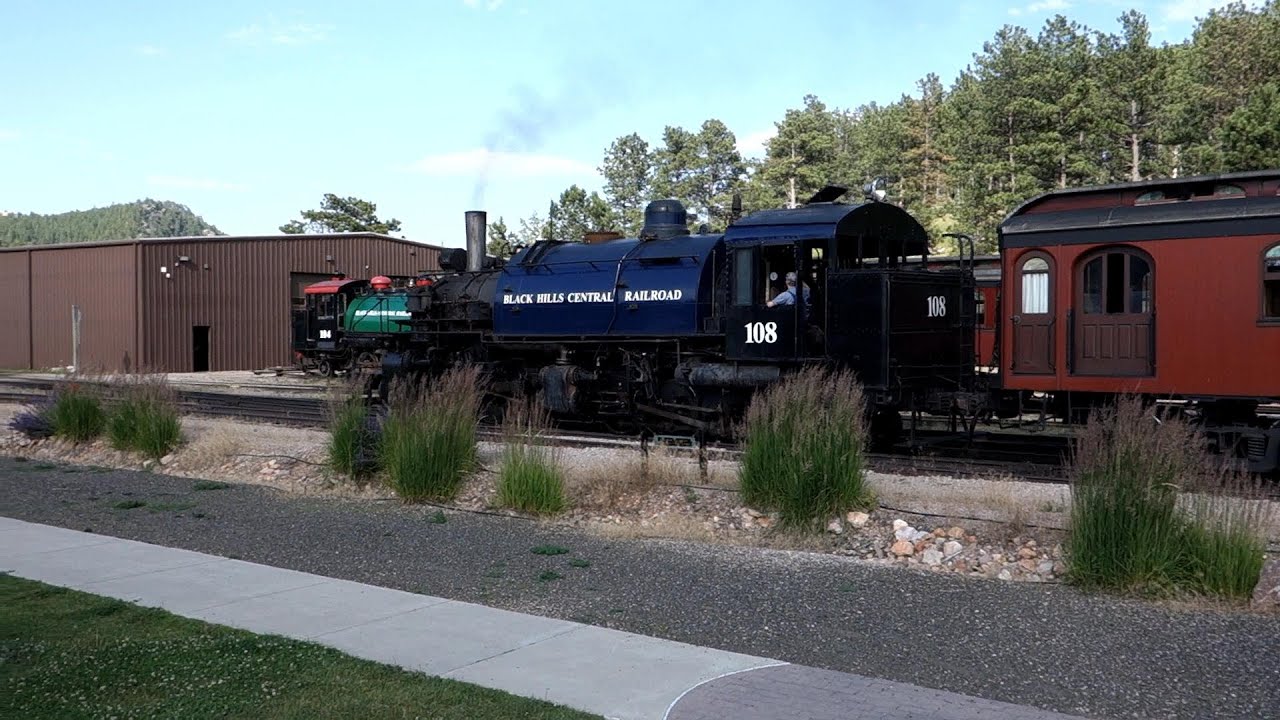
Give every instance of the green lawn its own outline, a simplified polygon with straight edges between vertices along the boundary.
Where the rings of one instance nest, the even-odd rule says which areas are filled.
[[[0,717],[65,719],[98,717],[231,718],[417,718],[470,720],[592,718],[596,716],[460,682],[431,677],[352,657],[322,646],[207,624],[127,603],[0,574]]]

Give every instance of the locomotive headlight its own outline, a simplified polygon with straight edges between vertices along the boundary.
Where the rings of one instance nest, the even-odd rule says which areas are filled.
[[[864,187],[864,196],[869,200],[873,200],[879,202],[883,202],[887,196],[887,182],[884,177],[878,176]]]

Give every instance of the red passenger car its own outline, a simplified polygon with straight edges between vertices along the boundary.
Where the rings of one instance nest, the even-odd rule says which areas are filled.
[[[1119,393],[1133,392],[1158,398],[1182,400],[1222,450],[1233,450],[1258,471],[1270,471],[1280,464],[1280,421],[1272,413],[1280,399],[1280,169],[1059,190],[1039,196],[1016,209],[1000,226],[1002,294],[1000,381],[1005,391],[1017,391],[1024,402],[1039,397],[1054,415],[1069,418]]]

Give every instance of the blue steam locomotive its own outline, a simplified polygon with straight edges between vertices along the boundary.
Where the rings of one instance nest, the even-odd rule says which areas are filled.
[[[886,202],[869,185],[864,202],[841,202],[848,189],[832,185],[800,207],[762,211],[734,220],[723,234],[690,233],[685,208],[674,199],[649,203],[640,236],[590,243],[544,240],[523,248],[506,261],[485,257],[485,213],[466,213],[467,247],[441,253],[441,271],[429,284],[407,290],[408,332],[397,334],[383,358],[382,382],[406,373],[435,374],[464,361],[482,366],[495,397],[536,396],[552,414],[618,430],[685,431],[712,437],[729,435],[755,390],[802,366],[816,364],[853,369],[869,394],[875,433],[891,433],[900,427],[900,413],[954,402],[972,380],[975,306],[972,268],[927,269],[929,239],[926,231],[907,211]]]

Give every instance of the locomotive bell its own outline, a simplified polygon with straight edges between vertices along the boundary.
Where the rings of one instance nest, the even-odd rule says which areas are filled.
[[[679,201],[672,199],[651,201],[646,207],[644,214],[644,225],[640,234],[641,239],[662,239],[690,234],[687,225],[687,213],[684,207]]]

